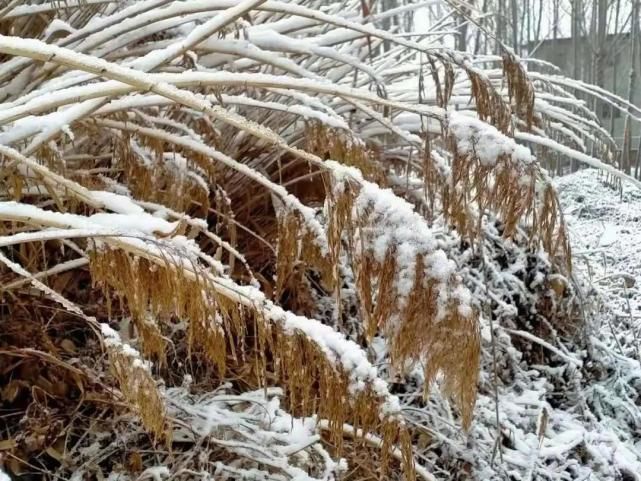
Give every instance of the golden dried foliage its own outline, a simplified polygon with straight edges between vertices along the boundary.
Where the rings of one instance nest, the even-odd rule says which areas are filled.
[[[378,156],[375,150],[360,140],[352,137],[347,133],[340,130],[330,128],[318,122],[307,122],[304,132],[306,144],[306,150],[317,155],[324,160],[330,159],[352,167],[358,168],[366,179],[382,186],[386,186],[386,178],[385,171],[378,161]]]
[[[131,343],[143,353],[94,330],[94,323],[77,328],[74,339],[91,353],[91,340],[102,340],[125,403],[113,400],[109,386],[94,387],[84,400],[85,375],[60,359],[77,354],[74,341],[54,342],[42,334],[59,312],[46,319],[50,305],[40,305],[25,276],[0,320],[32,318],[23,331],[38,332],[40,358],[71,373],[81,401],[107,404],[107,413],[130,407],[155,439],[170,441],[171,421],[155,375],[175,386],[192,366],[211,390],[230,380],[236,390],[281,385],[292,414],[302,416],[316,414],[330,424],[325,440],[358,464],[355,476],[386,478],[395,465],[390,454],[397,445],[406,479],[415,478],[411,434],[363,350],[379,334],[387,340],[393,369],[404,371],[415,361],[423,364],[427,389],[438,377],[446,395],[455,401],[466,429],[471,424],[480,365],[480,337],[477,317],[457,274],[433,275],[434,249],[396,244],[381,241],[374,196],[360,198],[366,184],[379,196],[400,172],[407,175],[407,201],[410,177],[423,185],[424,216],[430,223],[442,216],[464,241],[483,242],[485,213],[498,217],[504,237],[516,236],[525,225],[532,249],[544,248],[559,270],[571,270],[570,249],[556,193],[536,162],[521,162],[504,153],[488,164],[472,149],[463,153],[451,127],[453,93],[459,98],[457,69],[469,78],[469,103],[479,121],[492,125],[510,141],[522,122],[528,131],[545,125],[535,109],[534,89],[520,61],[508,52],[501,58],[507,98],[485,73],[452,51],[424,48],[398,36],[399,44],[416,50],[420,67],[419,101],[402,94],[389,101],[378,78],[367,84],[357,74],[348,82],[336,81],[338,73],[366,69],[343,62],[342,47],[359,63],[363,45],[339,42],[336,55],[302,55],[280,50],[275,64],[250,56],[239,61],[232,55],[213,53],[207,40],[189,46],[182,58],[165,59],[143,83],[144,72],[113,71],[116,63],[128,56],[175,44],[180,28],[146,35],[131,29],[118,50],[106,50],[90,29],[77,39],[89,55],[105,55],[98,76],[117,80],[136,94],[107,92],[100,101],[92,93],[69,102],[68,115],[79,104],[93,106],[29,152],[44,169],[24,168],[10,154],[0,159],[1,197],[83,217],[89,230],[105,226],[90,219],[110,206],[75,185],[105,191],[129,193],[143,213],[182,219],[174,232],[125,233],[92,240],[78,239],[78,233],[52,241],[21,241],[4,247],[10,257],[43,280],[105,324],[131,319],[135,330]],[[14,92],[17,84],[35,98],[44,82],[53,92],[58,84],[83,92],[84,84],[56,80],[65,66],[94,75],[97,67],[79,52],[78,65],[60,55],[43,58],[44,45],[25,53],[28,60],[3,70],[3,94],[9,97],[2,123],[5,135],[29,112],[20,110],[31,101]],[[69,19],[70,31],[54,29],[50,40],[75,34],[110,2],[94,6],[82,3],[69,11],[53,9],[0,21],[0,33],[41,38],[53,18]],[[352,352],[333,348],[349,342],[340,332],[342,274],[353,271],[362,344],[349,344],[361,365],[350,366]],[[59,217],[52,223],[28,219],[17,222],[9,216],[0,226],[3,235],[68,227]],[[383,445],[375,454],[361,449],[357,441],[343,451],[345,422],[364,433],[376,432]],[[55,376],[28,372],[45,394],[32,394],[38,405],[65,395],[56,391]],[[218,41],[235,36],[251,44],[242,29],[253,23],[253,11],[241,22],[231,22],[210,37]],[[333,300],[322,299],[335,311],[321,322],[311,319],[317,300],[333,290]],[[394,123],[402,112],[420,117],[420,128],[406,132]],[[114,114],[100,110],[122,94],[135,106]],[[373,43],[386,38],[374,28],[366,34],[355,24],[357,36],[365,35],[370,55]],[[327,114],[340,115],[351,130],[343,130],[320,122]],[[283,89],[267,73],[283,71],[297,74]],[[423,56],[430,69],[432,91],[424,103]],[[0,358],[0,380],[22,369]],[[308,326],[328,329],[326,344],[311,336]],[[15,272],[0,268],[0,283],[16,284]],[[287,13],[266,9],[259,18],[287,19]],[[219,73],[246,75],[241,85],[234,85]],[[248,295],[258,278],[266,297]],[[68,108],[44,98],[38,99],[49,109]],[[11,382],[1,392],[13,398],[17,387]],[[24,346],[8,346],[12,354],[24,356]],[[218,104],[208,106],[203,99],[213,93]],[[139,250],[122,239],[137,236]],[[234,97],[238,104],[224,105],[223,95]],[[181,12],[182,1],[162,12]],[[394,80],[395,69],[380,68]],[[552,286],[560,297],[565,285]],[[156,210],[149,202],[175,211]],[[67,406],[67,422],[76,412]],[[142,459],[129,463],[143,469]],[[38,449],[54,446],[43,440]],[[220,62],[200,70],[207,61]],[[367,88],[378,87],[378,98]],[[62,264],[61,272],[46,272]],[[155,361],[153,370],[144,359]]]
[[[527,130],[531,129],[536,120],[534,112],[535,93],[532,85],[522,64],[512,53],[506,52],[503,56],[503,70],[508,89],[508,94],[511,101],[512,110],[520,119],[524,120]]]
[[[501,132],[505,134],[511,133],[513,129],[512,118],[512,112],[509,106],[487,77],[474,69],[467,67],[466,72],[471,83],[471,95],[475,102],[477,115],[482,121],[486,121],[497,128]]]
[[[132,149],[130,144],[131,139],[126,137],[115,142],[114,151],[117,166],[122,169],[128,185],[135,198],[154,202],[168,207],[179,212],[190,211],[206,215],[209,204],[209,192],[196,179],[197,174],[192,173],[188,164],[190,162],[183,158],[181,151],[165,152],[163,143],[155,140],[142,137],[142,144],[153,149],[151,158],[145,159],[140,158]],[[185,163],[179,167],[171,164],[171,157]]]
[[[554,264],[567,273],[571,273],[572,269],[572,255],[571,248],[562,211],[557,194],[555,190],[547,178],[544,183],[544,187],[543,191],[540,195],[542,198],[538,211],[534,213],[533,230],[536,234],[536,238],[540,239],[545,250],[550,256]]]
[[[477,203],[480,213],[489,210],[496,213],[505,226],[504,234],[507,238],[513,234],[517,225],[529,214],[535,200],[536,178],[537,166],[526,166],[513,162],[511,158],[504,156],[498,159],[496,165],[485,165],[473,154],[457,154],[453,158],[451,174],[451,181],[442,197],[443,211],[454,223],[457,229],[470,239],[476,239],[480,233],[480,220],[469,215],[469,208],[473,203]]]
[[[370,341],[377,333],[383,333],[389,343],[392,363],[402,370],[407,361],[423,361],[426,374],[426,391],[439,373],[444,375],[444,392],[453,398],[460,409],[464,427],[470,428],[476,396],[476,386],[479,372],[480,340],[476,315],[471,309],[463,309],[457,299],[457,289],[462,289],[461,280],[453,276],[444,283],[428,275],[425,256],[428,252],[416,254],[410,288],[399,283],[407,284],[408,278],[398,279],[398,271],[396,246],[389,246],[382,262],[378,260],[372,248],[376,243],[376,239],[372,238],[372,226],[377,220],[372,209],[368,207],[360,211],[358,219],[353,219],[353,205],[358,195],[358,187],[346,182],[332,201],[329,225],[330,248],[333,256],[339,255],[338,240],[343,233],[347,235],[349,255],[356,277],[356,284],[366,335]],[[450,349],[454,339],[458,349]]]
[[[288,285],[295,288],[302,287],[296,283],[301,281],[301,276],[305,274],[305,270],[314,269],[319,273],[325,286],[329,287],[333,286],[333,266],[327,256],[323,254],[314,235],[305,224],[299,213],[291,212],[282,212],[278,217],[278,230],[275,292],[277,299]],[[298,268],[302,262],[303,268]]]
[[[119,343],[107,343],[107,351],[111,368],[125,399],[140,417],[143,424],[148,431],[154,435],[157,440],[165,440],[169,442],[168,437],[170,432],[166,423],[165,405],[160,395],[155,381],[148,369],[140,358],[128,352],[127,347]]]
[[[167,259],[155,264],[146,259],[135,258],[119,250],[101,248],[93,252],[91,258],[92,277],[100,286],[113,288],[125,301],[134,318],[150,313],[157,319],[167,319],[171,316],[188,322],[190,344],[199,347],[217,365],[221,378],[228,372],[243,372],[243,379],[256,387],[264,386],[268,378],[274,376],[279,385],[284,386],[291,411],[299,415],[316,413],[330,422],[332,442],[340,449],[343,435],[342,427],[348,421],[366,431],[384,433],[385,450],[408,438],[397,414],[385,415],[383,405],[384,401],[369,386],[355,393],[351,392],[349,373],[342,370],[302,332],[290,332],[274,321],[265,318],[258,304],[253,308],[244,307],[220,294],[206,273],[199,275],[186,275],[184,269]],[[119,380],[125,395],[129,396],[125,383],[132,379],[119,374]],[[143,346],[155,343],[155,338],[143,339],[147,331],[139,330]],[[407,458],[411,459],[411,443],[404,442],[401,447]],[[403,469],[411,472],[411,463]]]
[[[511,238],[519,226],[526,225],[532,246],[540,242],[557,266],[566,272],[570,271],[571,253],[562,214],[554,188],[537,163],[519,163],[507,155],[498,156],[494,165],[484,164],[474,152],[462,153],[458,151],[456,140],[452,135],[449,140],[453,152],[451,170],[445,175],[438,167],[429,152],[425,155],[423,165],[424,182],[428,193],[426,197],[430,202],[430,212],[434,212],[435,196],[439,193],[438,197],[444,215],[459,233],[472,242],[476,242],[482,234],[482,217],[484,212],[493,212],[502,223],[503,237]]]
[[[176,265],[181,261],[165,253],[164,261],[171,267],[163,267],[153,263],[146,259],[132,256],[120,250],[110,249],[98,249],[91,252],[90,263],[93,282],[104,288],[112,288],[125,302],[139,330],[144,351],[151,353],[159,359],[163,359],[166,346],[157,323],[149,323],[149,316],[161,322],[175,316],[181,319],[189,320],[189,343],[203,349],[203,351],[220,371],[224,373],[226,358],[225,336],[222,327],[218,325],[216,313],[219,309],[213,290],[207,288],[208,278],[193,279],[184,276],[184,271]],[[242,326],[234,316],[230,316],[225,319],[229,324],[226,328],[231,332],[242,334]]]

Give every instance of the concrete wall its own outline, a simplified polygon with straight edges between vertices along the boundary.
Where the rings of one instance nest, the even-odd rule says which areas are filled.
[[[609,35],[606,40],[606,53],[603,87],[623,98],[627,99],[631,59],[631,48],[630,33],[615,35]],[[574,64],[574,48],[573,39],[569,38],[547,40],[539,45],[532,45],[530,49],[534,49],[532,57],[547,61],[559,67],[565,76],[573,78],[575,73]],[[590,38],[580,38],[578,46],[578,75],[580,79],[590,83],[596,83],[596,73],[594,69],[594,47]],[[611,112],[609,107],[602,106],[597,113],[603,126],[608,129],[620,145],[622,145],[625,119],[625,114],[614,111],[614,127],[611,131]],[[633,103],[641,107],[641,60],[641,48],[640,46],[637,61],[637,87],[633,93]],[[636,150],[641,132],[641,125],[637,122],[632,122],[633,148]],[[530,68],[540,70],[539,66]]]

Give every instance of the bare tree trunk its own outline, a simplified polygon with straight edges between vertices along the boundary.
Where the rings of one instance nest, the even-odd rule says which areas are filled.
[[[553,5],[553,27],[552,25],[553,33],[553,37],[555,40],[558,38],[559,32],[559,21],[560,19],[559,14],[560,0],[554,0]],[[541,6],[542,4],[542,0],[541,1]]]
[[[481,52],[480,44],[481,46],[481,40],[483,37],[483,41],[486,42],[486,35],[481,36],[481,29],[477,27],[476,32],[474,51],[475,56]],[[482,9],[482,18],[487,13],[488,7],[488,0],[483,0]],[[483,53],[487,53],[486,49],[483,49]]]
[[[382,2],[378,2],[380,6],[381,10],[379,11],[384,12],[393,8],[396,6],[394,0],[383,0]],[[381,25],[382,29],[388,32],[391,31],[392,25],[392,17],[385,17],[382,21]],[[390,40],[383,40],[383,51],[388,51],[391,47]]]
[[[517,55],[520,54],[519,42],[519,38],[518,33],[519,33],[518,24],[519,24],[518,17],[518,9],[517,0],[511,0],[510,8],[511,12],[512,42],[512,47],[514,51]]]
[[[604,78],[606,51],[607,18],[608,0],[598,0],[598,4],[593,4],[593,17],[596,19],[595,23],[596,37],[594,63],[594,81],[598,87],[604,87],[605,83]],[[594,109],[599,117],[603,119],[606,104],[595,97],[594,100]],[[595,143],[592,143],[593,149],[596,148]],[[596,6],[596,11],[594,8]]]
[[[630,68],[628,90],[628,97],[627,99],[629,103],[634,103],[634,94],[636,86],[636,82],[637,72],[636,74],[638,51],[639,9],[639,0],[634,0],[631,20],[632,22],[630,43],[631,41],[631,51]],[[622,167],[625,172],[629,174],[631,170],[631,146],[632,142],[631,135],[631,109],[629,109],[625,119],[623,152],[622,159]]]
[[[634,175],[636,179],[640,178],[640,174],[641,154],[641,137],[640,135],[639,140],[637,146],[636,158],[635,161],[636,165]]]
[[[535,32],[535,37],[538,41],[541,37],[541,27],[542,23],[544,6],[544,2],[543,0],[539,0],[539,8],[537,24]]]
[[[496,19],[497,25],[496,32],[498,41],[496,42],[495,53],[500,55],[501,49],[501,42],[504,42],[505,38],[505,0],[498,0],[498,10]]]
[[[640,131],[635,162],[635,169],[634,173],[636,179],[641,178],[641,133]],[[633,12],[635,22],[637,25],[637,48],[641,47],[641,37],[639,34],[640,27],[639,26],[639,16],[641,13],[641,5],[639,5],[639,1],[637,0],[636,16]],[[637,54],[638,57],[638,51]]]
[[[595,65],[596,63],[596,85],[603,87],[604,85],[604,76],[606,52],[607,47],[606,43],[607,25],[607,0],[598,0],[597,29],[597,48]]]
[[[590,84],[595,82],[596,71],[597,45],[597,0],[593,0],[592,4],[590,21],[589,40],[589,47],[587,51],[590,55],[590,61],[586,79]],[[596,112],[596,97],[592,101],[592,110]]]
[[[611,89],[612,93],[617,94],[618,65],[615,57],[613,61],[613,66],[612,85]],[[621,0],[617,0],[615,10],[614,31],[615,35],[619,33],[620,10],[621,4]],[[610,106],[610,135],[614,137],[615,123],[615,110],[613,106]],[[615,40],[610,46],[611,51],[611,55],[616,55],[615,51],[617,46],[617,42]]]
[[[520,13],[520,24],[525,26],[525,28],[522,28],[519,33],[519,44],[522,49],[524,45],[529,47],[530,39],[530,24],[531,18],[530,5],[532,0],[525,0],[524,5]]]
[[[467,51],[467,43],[468,27],[469,23],[465,15],[469,13],[469,9],[464,6],[461,6],[461,13],[457,15],[459,26],[459,35],[457,39],[457,46],[458,50],[463,51]],[[471,0],[469,3],[470,7],[474,6],[475,1]]]
[[[576,79],[581,79],[581,71],[579,65],[579,23],[580,19],[579,14],[580,0],[572,0],[572,23],[571,32],[573,48],[573,77]],[[572,159],[570,164],[572,173],[576,170],[577,160]],[[578,95],[577,90],[574,95]]]
[[[581,75],[579,64],[579,28],[580,14],[579,10],[580,4],[580,0],[572,0],[572,21],[571,34],[573,41],[573,77],[576,79],[580,79]]]

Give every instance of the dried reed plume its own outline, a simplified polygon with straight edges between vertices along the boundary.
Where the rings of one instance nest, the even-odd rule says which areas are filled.
[[[480,361],[479,306],[451,244],[484,246],[489,219],[497,219],[504,239],[527,239],[528,249],[544,249],[553,261],[551,271],[569,273],[572,259],[556,194],[537,157],[541,146],[607,169],[600,161],[557,143],[535,95],[537,88],[517,57],[509,54],[487,60],[502,66],[502,76],[477,68],[472,59],[438,44],[428,46],[377,28],[355,0],[318,9],[315,2],[141,0],[136,2],[11,3],[0,12],[0,266],[1,323],[25,326],[0,342],[1,391],[23,386],[5,400],[16,415],[1,420],[15,475],[29,467],[64,478],[126,472],[148,476],[163,460],[173,471],[207,469],[239,478],[251,472],[272,479],[332,479],[348,470],[340,458],[345,453],[354,467],[349,476],[434,479],[413,456],[414,430],[404,422],[401,407],[374,362],[382,338],[395,374],[403,375],[422,365],[425,393],[437,383],[465,429],[472,424]],[[35,386],[54,384],[55,374],[21,369],[9,356],[33,357],[78,374],[67,399],[50,388],[43,397]],[[262,418],[246,402],[268,407],[293,424],[314,421],[308,444],[297,446],[277,426],[255,427]],[[50,454],[80,451],[116,433],[141,451],[120,445],[94,463]],[[224,415],[198,422],[209,399],[224,406]],[[267,389],[279,385],[288,414],[275,410]],[[38,430],[49,421],[60,427],[45,436]],[[165,457],[160,440],[185,463]],[[204,443],[211,447],[200,457],[187,454]],[[419,85],[409,93],[404,85],[418,79]],[[33,349],[23,345],[36,332]],[[579,135],[594,140],[587,127]],[[242,398],[242,410],[229,400]],[[267,437],[253,440],[250,431]]]

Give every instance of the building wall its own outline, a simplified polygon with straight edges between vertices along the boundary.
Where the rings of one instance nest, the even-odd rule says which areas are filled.
[[[603,87],[627,100],[631,61],[631,48],[630,33],[615,35],[609,35],[606,40],[606,55]],[[565,76],[573,78],[575,74],[574,63],[574,48],[573,39],[569,38],[547,40],[540,44],[530,46],[534,50],[532,57],[544,60],[557,66]],[[578,50],[578,78],[590,83],[596,83],[596,73],[594,69],[594,50],[592,39],[584,38],[579,39]],[[597,106],[597,113],[602,124],[613,136],[619,145],[622,145],[625,120],[625,114],[620,112],[614,112],[614,128],[611,130],[611,110],[607,105]],[[633,93],[633,103],[641,107],[641,48],[639,48],[637,62],[637,87]],[[631,123],[633,149],[636,150],[641,132],[641,125],[637,122]],[[531,67],[537,70],[542,69],[538,67]]]

